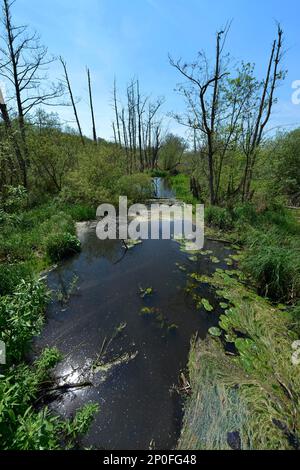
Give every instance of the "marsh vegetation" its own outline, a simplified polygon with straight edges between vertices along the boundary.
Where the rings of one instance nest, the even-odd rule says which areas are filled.
[[[90,138],[84,135],[66,59],[58,58],[63,78],[51,84],[46,72],[55,61],[29,27],[15,24],[13,1],[2,0],[1,26],[0,75],[7,85],[7,96],[0,99],[0,340],[6,343],[6,363],[0,365],[0,446],[4,449],[70,449],[87,444],[97,448],[147,448],[150,444],[162,448],[190,449],[298,449],[300,401],[299,365],[292,364],[292,344],[300,335],[300,206],[300,130],[268,132],[278,87],[286,75],[283,62],[284,32],[278,24],[270,51],[266,44],[264,77],[248,61],[237,63],[228,53],[226,40],[231,29],[227,26],[216,34],[212,61],[202,51],[191,64],[169,57],[170,65],[178,75],[178,91],[185,107],[182,115],[174,113],[173,118],[187,130],[186,139],[169,132],[163,97],[146,96],[138,79],[131,79],[123,92],[115,80],[112,95],[113,117],[111,141],[97,136],[93,95],[93,70],[87,70],[88,102],[92,125]],[[126,195],[130,203],[143,203],[156,196],[190,204],[205,203],[206,243],[203,250],[188,254],[182,241],[151,241],[131,244],[124,257],[124,246],[116,241],[100,243],[91,226],[78,235],[76,223],[95,219],[97,205],[106,202],[117,204],[120,195]],[[66,126],[54,111],[59,104],[73,109],[75,128]],[[183,374],[187,397],[170,394]],[[124,391],[132,397],[124,410]],[[58,388],[65,393],[53,396]]]

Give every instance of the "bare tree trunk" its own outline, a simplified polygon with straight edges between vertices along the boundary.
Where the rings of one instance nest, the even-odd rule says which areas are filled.
[[[90,71],[87,67],[88,84],[89,92],[89,97],[91,113],[92,121],[93,139],[96,144],[97,144],[97,137],[95,121],[93,104],[92,93],[91,80]]]
[[[114,135],[114,140],[116,146],[118,144],[117,139],[115,124],[116,123],[112,122],[112,126]]]
[[[118,139],[120,147],[121,147],[122,143],[121,142],[121,137],[120,124],[118,108],[117,99],[117,93],[116,84],[116,80],[114,80],[114,93],[113,91],[114,97],[114,108],[116,120],[116,124],[117,130]]]
[[[67,86],[73,110],[77,125],[79,134],[81,138],[82,144],[85,145],[85,143],[79,119],[75,102],[69,78],[67,70],[66,62],[64,61],[62,57],[60,57],[60,61],[63,67]]]
[[[8,47],[11,64],[12,68],[13,82],[15,90],[17,104],[18,114],[18,118],[19,126],[22,142],[23,152],[23,156],[19,155],[20,159],[21,169],[23,176],[23,184],[26,189],[28,185],[27,176],[27,168],[29,156],[26,139],[26,133],[24,115],[22,103],[20,86],[17,63],[17,59],[16,52],[14,48],[14,44],[13,27],[11,21],[11,16],[10,9],[11,5],[8,0],[4,0],[5,27],[6,27]]]
[[[274,94],[277,82],[282,74],[278,70],[281,59],[281,54],[283,42],[283,32],[279,24],[278,27],[277,38],[273,43],[269,61],[266,77],[264,84],[257,117],[248,158],[248,165],[246,165],[245,182],[245,196],[247,200],[251,200],[252,196],[251,186],[253,177],[253,173],[259,149],[265,128],[269,121],[274,103]],[[265,110],[266,114],[264,118],[263,117]]]

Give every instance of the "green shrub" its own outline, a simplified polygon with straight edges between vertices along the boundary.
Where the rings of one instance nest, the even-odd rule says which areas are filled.
[[[43,322],[43,316],[45,308],[49,298],[45,285],[41,282],[28,282],[22,281],[15,290],[14,294],[0,297],[0,339],[5,342],[7,351],[7,363],[20,361],[27,350],[32,337],[40,332]]]
[[[207,224],[213,227],[217,228],[221,230],[227,230],[232,228],[233,226],[232,218],[228,210],[227,209],[216,206],[208,206],[205,210],[205,220]]]
[[[75,235],[73,235],[67,232],[60,234],[55,234],[48,237],[46,241],[46,250],[47,254],[51,261],[57,262],[80,251],[81,246],[80,242]]]

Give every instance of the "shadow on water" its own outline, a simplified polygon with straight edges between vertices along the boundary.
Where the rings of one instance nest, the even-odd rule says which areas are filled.
[[[34,350],[36,354],[46,346],[57,346],[65,357],[56,369],[56,376],[69,375],[69,383],[79,379],[81,372],[89,368],[103,349],[104,340],[111,338],[119,325],[123,324],[124,329],[111,343],[106,355],[106,361],[115,363],[114,367],[103,370],[92,380],[93,386],[71,390],[52,401],[49,407],[69,417],[79,407],[88,402],[99,402],[100,410],[81,445],[111,450],[118,449],[148,449],[150,442],[154,441],[157,449],[170,449],[175,447],[180,432],[182,416],[182,398],[176,393],[171,393],[172,385],[177,385],[180,373],[187,365],[191,337],[197,332],[204,339],[209,328],[216,325],[219,311],[218,302],[206,284],[201,285],[199,294],[208,299],[216,310],[211,314],[202,309],[197,310],[190,297],[185,294],[186,272],[182,272],[176,264],[184,265],[190,272],[212,273],[217,267],[226,268],[224,260],[228,255],[228,249],[217,242],[206,242],[205,250],[211,250],[221,262],[216,266],[208,257],[200,256],[197,262],[190,261],[190,255],[180,250],[180,245],[172,240],[148,240],[127,251],[121,262],[117,263],[124,250],[120,241],[101,241],[96,237],[95,226],[91,225],[81,233],[82,243],[82,252],[49,274],[48,282],[51,288],[58,289],[69,283],[74,275],[78,276],[78,290],[64,306],[58,301],[53,301],[48,309],[47,320],[43,333],[35,342]],[[175,324],[179,329],[171,332],[152,317],[146,318],[139,313],[143,307],[155,308],[158,315],[166,320],[168,325]],[[152,286],[154,293],[142,299],[138,289]],[[130,361],[115,361],[125,354],[133,355]]]

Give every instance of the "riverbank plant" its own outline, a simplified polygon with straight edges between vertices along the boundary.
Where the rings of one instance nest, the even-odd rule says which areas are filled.
[[[189,366],[192,395],[187,401],[182,434],[179,443],[179,449],[288,449],[299,448],[300,429],[299,424],[300,403],[298,398],[299,382],[299,367],[292,363],[292,345],[297,337],[292,328],[292,316],[288,311],[277,309],[243,285],[231,275],[219,272],[206,280],[217,292],[221,299],[225,299],[229,307],[220,318],[219,327],[222,333],[206,339],[193,342],[190,355]]]

